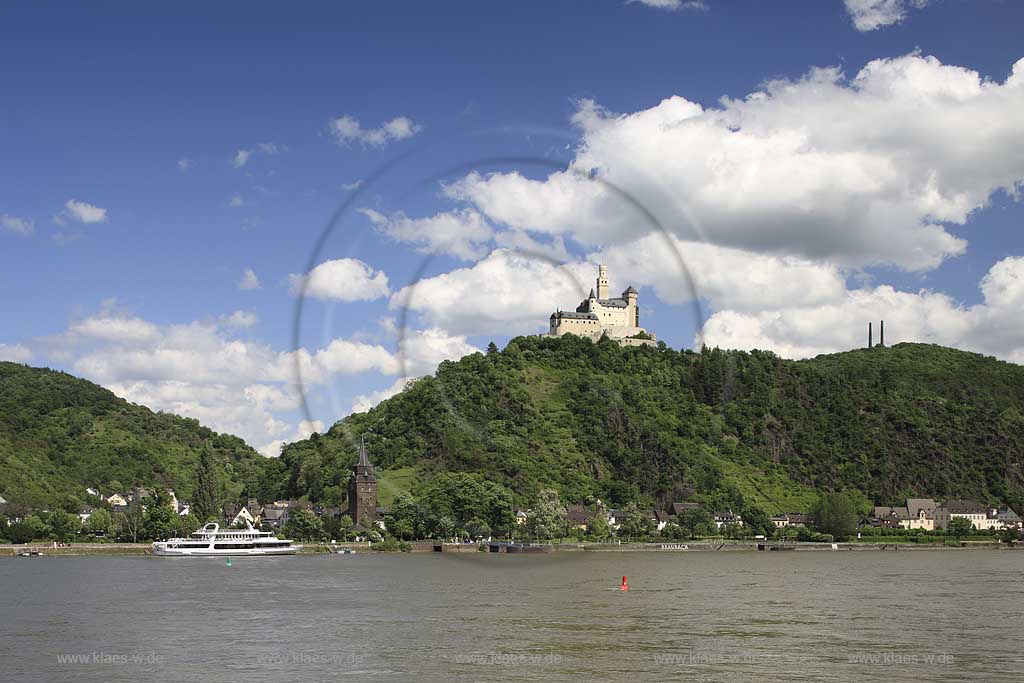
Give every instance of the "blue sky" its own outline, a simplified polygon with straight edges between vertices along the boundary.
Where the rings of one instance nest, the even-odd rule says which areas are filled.
[[[575,306],[600,260],[610,263],[613,289],[639,288],[646,326],[675,348],[710,343],[804,357],[861,345],[866,321],[888,317],[887,341],[931,341],[1024,361],[1024,236],[1017,192],[1024,177],[1024,68],[1023,5],[1003,0],[720,2],[583,2],[334,3],[297,8],[263,2],[140,8],[137,3],[8,3],[0,27],[0,286],[7,295],[0,316],[0,358],[67,369],[148,406],[194,416],[218,429],[239,434],[265,452],[372,403],[443,360],[544,328],[549,311]],[[600,183],[622,188],[657,216],[698,285],[691,294],[654,228]],[[348,202],[315,262],[325,267],[310,278],[298,350],[291,348],[297,286],[326,224]],[[307,424],[293,397],[295,359],[303,366],[314,424]],[[406,288],[419,274],[402,350],[397,341]]]

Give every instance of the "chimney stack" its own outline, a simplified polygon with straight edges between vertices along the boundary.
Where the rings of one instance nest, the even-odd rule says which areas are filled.
[[[880,323],[880,339],[879,346],[883,346],[884,348],[884,321],[883,319]]]
[[[873,323],[869,322],[868,348],[871,349],[873,344],[872,328],[872,324]]]

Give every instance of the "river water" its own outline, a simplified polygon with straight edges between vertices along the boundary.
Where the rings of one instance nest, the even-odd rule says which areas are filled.
[[[1024,681],[1024,551],[963,551],[730,553],[690,552],[557,553],[548,555],[436,554],[302,556],[271,558],[197,559],[140,557],[72,557],[0,558],[0,679],[12,681],[216,681],[427,680],[431,681],[544,680],[844,681]],[[623,574],[629,576],[630,591],[617,590]]]

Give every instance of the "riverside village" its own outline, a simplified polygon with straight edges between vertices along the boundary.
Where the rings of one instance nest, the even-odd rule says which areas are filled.
[[[330,502],[300,499],[262,500],[251,490],[229,497],[201,461],[191,500],[181,500],[173,489],[140,485],[112,490],[99,484],[85,488],[58,506],[36,507],[20,499],[15,490],[0,498],[0,537],[8,553],[84,552],[121,549],[188,535],[211,522],[225,529],[259,530],[305,543],[304,552],[328,552],[337,549],[413,550],[490,549],[500,551],[546,551],[553,548],[682,550],[695,549],[784,549],[844,547],[886,549],[1016,545],[1024,528],[1020,514],[1009,506],[967,499],[908,498],[897,501],[867,501],[841,493],[822,493],[807,509],[767,511],[754,503],[722,508],[695,489],[685,498],[655,505],[638,500],[612,506],[596,498],[565,500],[554,488],[542,489],[526,504],[516,506],[510,496],[469,475],[453,472],[441,477],[429,493],[416,497],[404,490],[380,500],[380,483],[366,434],[358,435],[344,493]],[[611,297],[607,267],[599,265],[595,286],[573,311],[553,311],[544,339],[574,335],[596,343],[605,337],[624,347],[655,347],[656,334],[640,326],[639,292],[630,285],[617,297]],[[884,322],[876,346],[869,327],[868,348],[884,348]]]

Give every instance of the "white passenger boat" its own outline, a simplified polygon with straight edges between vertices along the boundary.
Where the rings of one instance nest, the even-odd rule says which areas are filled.
[[[295,554],[302,546],[293,544],[291,540],[279,539],[271,532],[257,530],[247,523],[247,529],[221,529],[217,523],[210,523],[186,538],[173,538],[169,540],[153,543],[153,554],[160,556],[241,556],[284,555]]]

